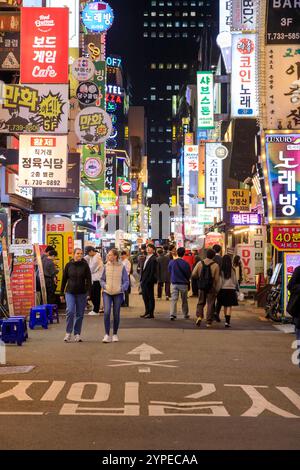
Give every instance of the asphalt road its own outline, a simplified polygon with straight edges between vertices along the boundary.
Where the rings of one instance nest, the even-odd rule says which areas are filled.
[[[21,347],[10,345],[6,348],[8,364],[0,367],[0,449],[80,449],[93,450],[122,449],[127,450],[194,449],[300,449],[300,368],[292,363],[294,335],[280,331],[271,323],[263,320],[261,311],[250,305],[237,307],[232,318],[232,328],[226,330],[223,324],[216,324],[208,331],[203,324],[199,330],[193,323],[196,299],[190,299],[191,320],[180,318],[173,322],[168,318],[169,301],[157,301],[156,318],[149,321],[138,317],[143,311],[140,295],[133,294],[130,299],[132,307],[122,310],[120,343],[103,344],[103,317],[85,316],[82,335],[84,343],[63,343],[65,320],[63,316],[59,325],[51,325],[47,331],[39,328],[29,332],[31,338]],[[29,373],[21,373],[11,367],[35,366]]]

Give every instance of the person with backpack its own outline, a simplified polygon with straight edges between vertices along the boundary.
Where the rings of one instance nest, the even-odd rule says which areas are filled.
[[[169,266],[169,270],[171,277],[171,299],[170,316],[170,320],[175,320],[177,315],[177,305],[179,294],[181,294],[182,302],[182,312],[185,319],[189,318],[188,300],[187,300],[190,281],[191,274],[191,270],[189,265],[183,258],[185,254],[185,249],[186,248],[182,247],[177,249],[178,258],[170,261]]]
[[[199,295],[196,313],[196,325],[200,327],[202,319],[204,318],[204,308],[207,304],[206,322],[206,326],[210,327],[214,319],[215,303],[219,288],[220,270],[218,264],[213,260],[216,254],[213,249],[208,249],[204,260],[198,263],[193,270],[192,277],[198,279]]]
[[[293,275],[288,284],[288,288],[290,295],[289,301],[287,307],[287,311],[293,318],[293,322],[295,326],[295,330],[298,350],[299,351],[298,358],[298,365],[300,368],[300,265],[294,271]]]

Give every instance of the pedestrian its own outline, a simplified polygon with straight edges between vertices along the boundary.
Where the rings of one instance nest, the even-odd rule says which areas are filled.
[[[192,271],[195,260],[194,254],[192,253],[190,249],[186,249],[184,254],[183,259],[185,261],[189,264],[191,271]]]
[[[124,298],[124,293],[128,290],[129,284],[129,277],[125,268],[121,261],[119,261],[119,253],[117,249],[111,249],[107,256],[107,262],[104,268],[100,282],[103,289],[104,317],[105,335],[103,339],[103,343],[118,342],[118,332],[120,321],[120,310],[122,302]],[[113,306],[113,338],[110,337],[110,326],[111,310]]]
[[[145,307],[145,313],[140,318],[154,318],[155,303],[154,292],[154,286],[157,282],[157,259],[155,255],[155,246],[152,244],[147,244],[147,256],[142,269],[140,282],[143,299]]]
[[[47,304],[56,304],[56,297],[55,293],[57,285],[57,280],[56,276],[59,271],[55,264],[55,260],[58,254],[53,248],[47,251],[44,256],[42,260],[43,269],[45,281],[47,296]]]
[[[122,263],[125,268],[129,278],[129,286],[127,290],[125,291],[123,300],[122,307],[129,307],[129,295],[131,292],[130,276],[132,272],[132,264],[130,261],[129,256],[127,251],[123,250],[121,253],[121,257]]]
[[[220,277],[220,290],[218,294],[218,301],[221,307],[224,306],[225,322],[225,327],[230,328],[230,323],[232,311],[232,306],[238,306],[237,291],[239,287],[237,281],[235,270],[233,267],[232,262],[230,255],[224,255],[222,261]]]
[[[169,248],[169,255],[171,260],[177,258],[177,254],[176,245],[170,245]]]
[[[196,325],[201,326],[201,321],[204,317],[204,308],[207,304],[206,322],[206,326],[210,327],[214,319],[215,303],[219,287],[220,270],[218,264],[214,261],[215,251],[211,249],[208,249],[204,260],[197,264],[192,273],[192,277],[198,279],[199,294],[196,315]]]
[[[222,260],[222,247],[220,245],[216,244],[215,244],[212,249],[214,250],[216,254],[214,258],[214,260],[218,265],[221,270]]]
[[[157,260],[157,266],[158,270],[157,274],[158,286],[157,295],[158,299],[162,299],[162,295],[163,287],[165,287],[165,290],[166,300],[170,300],[169,299],[171,295],[170,288],[170,276],[168,268],[170,261],[170,257],[166,254],[165,254],[163,249],[158,249],[157,252],[158,255]]]
[[[192,278],[192,292],[193,296],[198,297],[199,293],[198,288],[198,280],[194,278]],[[201,260],[198,249],[193,249],[194,259],[194,265],[193,263],[192,271],[193,271],[195,267]]]
[[[241,259],[242,258],[238,255],[236,255],[233,260],[233,267],[235,270],[237,281],[239,285],[240,286],[243,280],[243,267]]]
[[[287,307],[287,311],[293,318],[293,322],[295,326],[295,330],[297,343],[298,355],[298,365],[300,368],[300,265],[294,271],[293,275],[288,284],[288,289],[290,292],[290,296],[289,301]]]
[[[147,255],[146,249],[146,245],[142,243],[140,253],[137,260],[137,273],[140,275],[142,271],[144,263],[146,259]]]
[[[174,260],[170,261],[169,268],[171,279],[171,298],[170,319],[175,320],[177,316],[177,303],[179,298],[179,294],[181,294],[182,304],[182,311],[184,318],[189,319],[188,292],[190,283],[191,271],[190,265],[183,258],[185,253],[185,249],[186,248],[182,247],[177,249],[178,258]]]
[[[61,288],[61,301],[64,302],[64,296],[65,294],[66,308],[66,334],[64,340],[66,342],[70,342],[73,330],[74,330],[75,342],[82,342],[81,334],[83,318],[88,296],[90,295],[92,283],[91,272],[87,262],[83,258],[83,251],[79,248],[75,248],[73,259],[67,263],[64,269]]]
[[[101,289],[100,280],[103,270],[104,265],[101,257],[96,248],[92,246],[88,246],[85,250],[86,254],[85,258],[84,258],[87,262],[91,271],[92,280],[91,297],[91,301],[93,305],[93,311],[89,312],[88,315],[95,316],[99,315],[101,296]]]

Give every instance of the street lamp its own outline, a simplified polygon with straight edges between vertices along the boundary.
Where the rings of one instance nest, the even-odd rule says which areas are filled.
[[[230,74],[232,70],[232,54],[231,50],[232,42],[232,37],[230,32],[223,31],[217,36],[216,41],[218,46],[220,47],[227,74]]]

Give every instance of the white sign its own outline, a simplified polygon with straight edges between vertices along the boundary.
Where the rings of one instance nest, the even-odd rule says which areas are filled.
[[[289,45],[281,45],[274,44],[266,46],[266,109],[264,127],[266,129],[277,129],[280,124],[282,129],[300,129],[300,114],[299,110],[300,102],[300,68],[299,63],[300,59],[299,52],[299,44]]]
[[[231,21],[231,6],[232,0],[219,0],[219,32],[230,31]]]
[[[199,168],[198,157],[198,146],[192,145],[190,146],[184,146],[184,205],[194,204],[198,201],[198,172]]]
[[[81,143],[88,144],[97,144],[106,142],[111,135],[112,131],[112,123],[110,115],[104,110],[98,107],[92,106],[94,107],[88,107],[84,109],[76,116],[75,123],[75,132]]]
[[[92,206],[79,206],[79,208],[78,212],[74,215],[71,216],[72,221],[77,222],[85,222],[89,223],[93,222],[93,210]]]
[[[8,194],[14,194],[26,199],[32,201],[33,196],[33,192],[32,188],[19,186],[19,176],[11,173],[12,174],[8,174]]]
[[[80,10],[80,0],[47,0],[46,7],[64,7],[69,8],[69,48],[79,48],[79,40]]]
[[[123,183],[122,181],[121,187],[121,191],[125,194],[127,194],[131,192],[132,191],[132,187],[130,182],[128,182],[124,181]]]
[[[218,150],[221,145],[220,143],[206,143],[205,146],[205,205],[206,208],[223,208],[223,160],[218,157]]]
[[[197,72],[197,98],[198,120],[198,128],[203,129],[209,129],[214,128],[214,95],[213,76],[213,72]]]
[[[257,61],[257,34],[233,34],[232,41],[232,69],[231,92],[231,117],[246,118],[254,118],[258,116],[258,103],[257,90],[258,84]]]
[[[257,17],[259,5],[257,0],[231,0],[232,4],[232,19],[231,30],[250,31],[255,31],[257,28]]]
[[[236,254],[240,256],[242,261],[243,269],[243,280],[240,288],[247,289],[255,289],[256,284],[255,281],[255,249],[254,245],[238,244],[236,247]]]
[[[72,65],[72,74],[76,80],[80,81],[86,81],[94,77],[95,73],[95,67],[93,63],[89,58],[85,57],[80,57],[75,60]]]
[[[42,135],[20,135],[19,144],[19,185],[22,186],[38,188],[67,188],[67,136],[46,137]]]

